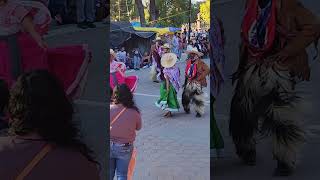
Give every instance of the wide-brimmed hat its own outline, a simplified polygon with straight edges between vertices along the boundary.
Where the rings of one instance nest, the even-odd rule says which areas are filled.
[[[117,56],[113,49],[110,49],[110,55],[114,56],[116,59]]]
[[[157,37],[154,41],[153,39],[154,42],[161,41],[163,40],[159,37]]]
[[[191,49],[186,51],[187,54],[195,54],[199,56],[199,57],[203,56],[203,53],[198,51],[198,49],[197,48],[193,48]]]
[[[171,49],[170,45],[167,43],[166,43],[162,46],[160,47],[163,49]]]
[[[168,68],[172,67],[176,64],[177,60],[177,58],[176,54],[172,53],[165,53],[164,55],[163,53],[161,60],[161,64],[164,68]]]

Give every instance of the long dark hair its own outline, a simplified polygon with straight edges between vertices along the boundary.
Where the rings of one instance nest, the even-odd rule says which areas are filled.
[[[138,112],[140,112],[138,108],[137,108],[133,99],[133,95],[129,88],[126,84],[121,84],[116,86],[113,91],[113,98],[115,104],[121,104],[127,108],[130,108],[136,110]]]
[[[12,90],[8,108],[9,114],[11,119],[10,123],[9,134],[23,136],[32,133],[38,133],[43,139],[43,140],[58,146],[68,148],[80,152],[90,161],[98,164],[92,156],[92,152],[79,138],[80,134],[78,129],[73,121],[73,116],[74,110],[72,104],[67,97],[62,87],[55,77],[45,70],[36,70],[22,75],[17,81]]]

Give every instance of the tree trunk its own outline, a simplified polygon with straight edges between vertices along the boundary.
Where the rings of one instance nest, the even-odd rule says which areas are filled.
[[[144,7],[142,3],[142,0],[135,0],[137,7],[140,18],[140,22],[142,27],[145,27],[146,22],[145,20]]]
[[[152,24],[155,24],[157,19],[158,19],[158,9],[157,9],[155,0],[150,0],[150,7],[149,5],[150,13],[150,20],[153,21]]]

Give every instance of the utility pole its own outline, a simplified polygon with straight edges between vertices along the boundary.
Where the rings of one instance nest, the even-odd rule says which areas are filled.
[[[131,18],[128,5],[128,0],[126,0],[126,2],[127,14],[130,22],[131,22]]]
[[[121,10],[120,1],[122,0],[118,0],[118,17],[119,15],[118,19],[120,23],[121,20]]]
[[[189,29],[188,33],[189,31],[188,36],[188,42],[190,42],[191,28],[191,18],[192,14],[191,7],[191,0],[189,0]]]

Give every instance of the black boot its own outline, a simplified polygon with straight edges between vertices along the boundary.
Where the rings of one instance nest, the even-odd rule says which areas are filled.
[[[201,118],[202,117],[200,113],[197,113],[196,116],[197,118]]]
[[[291,167],[287,164],[278,160],[277,167],[274,172],[274,176],[288,176],[292,175],[293,171],[293,168]]]

